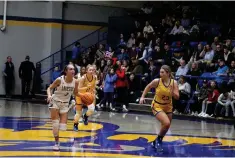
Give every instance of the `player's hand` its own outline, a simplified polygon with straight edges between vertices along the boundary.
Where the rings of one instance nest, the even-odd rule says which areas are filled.
[[[49,96],[47,99],[47,103],[51,103],[50,102],[52,98],[52,96]]]
[[[141,97],[139,103],[140,104],[144,104],[145,102],[145,98]]]

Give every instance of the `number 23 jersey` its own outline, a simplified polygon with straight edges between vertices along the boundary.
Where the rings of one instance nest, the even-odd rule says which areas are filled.
[[[169,85],[165,85],[162,81],[162,79],[159,79],[159,81],[158,85],[155,90],[155,93],[154,102],[161,105],[172,105],[172,93],[174,84],[174,80],[172,79],[171,78],[170,83]]]

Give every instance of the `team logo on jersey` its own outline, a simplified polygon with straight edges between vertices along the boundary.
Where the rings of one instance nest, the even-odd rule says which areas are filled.
[[[56,157],[60,156],[67,157],[113,157],[136,157],[140,156],[143,157],[160,156],[167,157],[182,156],[199,157],[203,156],[207,157],[214,156],[224,157],[229,156],[233,156],[235,147],[235,140],[229,139],[223,139],[211,138],[199,136],[195,137],[189,136],[166,136],[164,139],[164,143],[163,147],[165,152],[161,154],[157,153],[150,145],[155,138],[155,134],[137,133],[133,133],[118,131],[119,126],[113,124],[102,122],[91,122],[88,126],[80,125],[79,128],[79,132],[74,132],[71,130],[60,132],[60,144],[61,148],[60,152],[53,152],[52,147],[54,144],[54,140],[51,129],[51,123],[49,119],[29,118],[0,117],[0,156],[3,157],[11,156],[16,157],[28,156],[43,157]],[[72,120],[68,122],[68,129],[72,129],[73,124]]]

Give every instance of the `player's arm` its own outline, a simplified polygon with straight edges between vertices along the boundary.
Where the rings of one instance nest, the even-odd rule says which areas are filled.
[[[172,95],[174,98],[174,99],[178,100],[179,98],[179,90],[177,81],[174,80],[173,86],[173,90]]]
[[[81,76],[81,80],[80,78],[78,86],[78,91],[81,92],[87,91],[88,87],[87,87],[84,85],[85,79],[84,75],[82,78]]]
[[[79,85],[79,81],[78,78],[75,82],[74,96],[80,96],[79,90],[78,89]]]
[[[140,104],[143,104],[145,101],[145,99],[144,99],[146,95],[152,88],[156,88],[157,87],[159,83],[159,79],[154,79],[153,81],[146,86],[144,90],[140,99]]]
[[[47,89],[47,97],[48,97],[47,101],[49,102],[50,101],[52,96],[51,91],[60,85],[61,81],[60,77],[59,79],[58,77]]]

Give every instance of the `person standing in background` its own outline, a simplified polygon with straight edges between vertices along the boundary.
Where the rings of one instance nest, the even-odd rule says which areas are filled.
[[[72,49],[72,59],[75,60],[80,57],[80,43],[78,42],[77,41]]]
[[[5,85],[6,97],[11,97],[12,89],[13,91],[14,79],[14,63],[13,65],[11,56],[8,56],[7,58],[7,62],[4,64],[3,73],[5,81]]]
[[[30,85],[32,80],[32,74],[33,76],[32,72],[36,73],[35,72],[36,70],[34,64],[30,61],[30,57],[28,56],[26,56],[25,61],[21,62],[19,69],[19,76],[21,80],[22,90],[22,99],[26,99],[28,97],[30,89]]]

